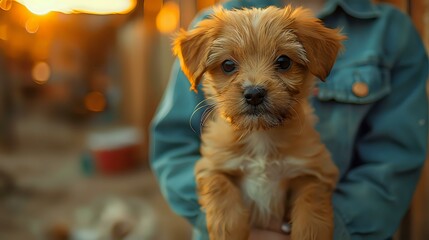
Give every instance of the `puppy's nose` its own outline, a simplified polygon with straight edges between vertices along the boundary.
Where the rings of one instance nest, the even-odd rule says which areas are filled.
[[[246,87],[244,90],[244,97],[247,103],[252,105],[256,106],[260,104],[264,101],[264,99],[266,96],[266,91],[264,88],[258,87]]]

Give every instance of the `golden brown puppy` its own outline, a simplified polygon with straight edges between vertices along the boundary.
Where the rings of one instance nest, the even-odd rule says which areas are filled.
[[[324,27],[318,19],[311,17],[307,10],[288,7],[281,9],[270,7],[265,9],[248,9],[229,11],[220,8],[208,19],[201,21],[193,30],[180,32],[174,42],[174,52],[179,57],[183,71],[191,82],[191,87],[195,92],[201,80],[206,99],[212,107],[202,135],[201,159],[197,162],[195,170],[200,204],[206,212],[209,235],[211,240],[247,240],[252,227],[268,228],[271,221],[289,221],[292,225],[291,240],[333,239],[333,214],[331,198],[337,179],[338,172],[314,127],[315,117],[307,99],[314,83],[314,76],[324,80],[331,70],[344,37],[338,31]]]

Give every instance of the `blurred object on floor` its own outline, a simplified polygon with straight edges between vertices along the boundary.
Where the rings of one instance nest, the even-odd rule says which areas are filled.
[[[68,225],[60,222],[59,222],[52,224],[52,226],[51,227],[50,225],[46,232],[46,235],[41,237],[42,238],[49,240],[70,240],[71,238],[71,231]]]
[[[151,205],[144,201],[136,199],[127,199],[115,197],[116,198],[108,198],[97,200],[88,206],[79,208],[76,212],[74,226],[72,226],[71,237],[75,240],[94,240],[117,239],[131,240],[146,239],[155,239],[156,232],[159,232],[156,216]]]
[[[135,169],[143,163],[139,157],[139,152],[142,146],[142,138],[138,129],[133,127],[125,126],[122,127],[118,126],[116,127],[106,127],[101,130],[96,130],[89,133],[87,143],[89,149],[97,171],[106,174],[118,174]]]

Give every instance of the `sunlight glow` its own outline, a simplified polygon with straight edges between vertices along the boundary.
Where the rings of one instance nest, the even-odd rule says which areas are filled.
[[[156,25],[158,29],[161,33],[170,33],[175,31],[178,27],[179,23],[180,13],[179,6],[174,2],[166,2],[162,7],[156,18]]]
[[[44,15],[50,12],[60,12],[68,14],[73,13],[79,13],[102,14],[125,14],[130,12],[135,6],[137,0],[109,0],[107,4],[105,0],[15,0],[24,5],[30,11],[35,14],[40,15]]]

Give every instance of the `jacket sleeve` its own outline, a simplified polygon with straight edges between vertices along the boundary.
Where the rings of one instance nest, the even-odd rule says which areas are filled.
[[[151,152],[150,161],[151,167],[158,180],[161,191],[167,201],[174,212],[181,216],[185,217],[188,221],[198,229],[205,229],[205,217],[201,211],[197,200],[195,179],[194,174],[194,168],[195,162],[200,158],[199,148],[200,144],[199,135],[199,122],[201,115],[201,111],[197,111],[193,116],[195,106],[203,99],[201,95],[197,95],[189,90],[189,82],[183,73],[180,69],[180,65],[177,60],[173,66],[171,78],[163,99],[156,115],[152,122],[151,131]]]
[[[388,36],[392,42],[397,42],[397,46],[386,46],[386,48],[395,49],[385,53],[392,55],[391,78],[391,93],[373,106],[362,125],[355,143],[353,162],[353,166],[339,183],[333,198],[336,224],[335,239],[358,239],[373,240],[387,239],[393,236],[407,210],[414,192],[423,165],[426,157],[428,132],[428,107],[426,89],[426,85],[428,73],[428,59],[423,45],[417,32],[408,18],[398,17],[393,22],[398,23],[390,32],[396,32],[396,36]]]

